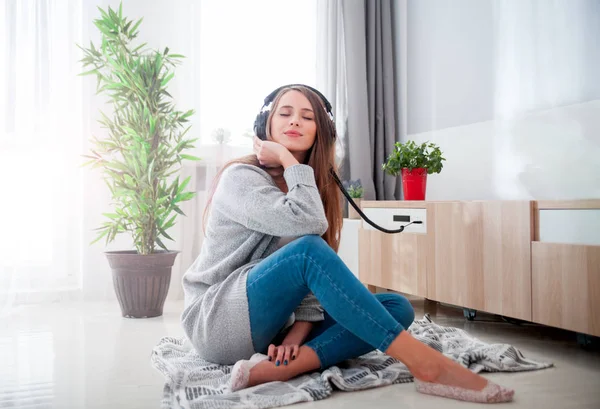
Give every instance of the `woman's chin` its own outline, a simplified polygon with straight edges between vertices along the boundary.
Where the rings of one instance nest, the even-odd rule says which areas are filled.
[[[302,144],[298,143],[291,143],[287,142],[289,143],[283,143],[282,145],[292,153],[305,153],[309,150]]]

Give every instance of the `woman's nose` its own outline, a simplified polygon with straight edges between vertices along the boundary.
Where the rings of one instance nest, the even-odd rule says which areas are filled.
[[[292,117],[291,117],[290,121],[290,125],[293,126],[299,126],[299,124],[300,122],[298,118]]]

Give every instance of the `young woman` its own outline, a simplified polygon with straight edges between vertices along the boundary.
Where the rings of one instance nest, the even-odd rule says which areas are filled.
[[[371,294],[337,255],[342,219],[340,193],[329,172],[336,169],[334,158],[336,132],[334,124],[327,111],[328,101],[313,88],[296,85],[281,88],[275,95],[270,111],[260,113],[256,122],[265,121],[255,129],[266,134],[254,140],[254,155],[233,161],[220,172],[213,189],[201,253],[184,277],[186,304],[182,319],[186,334],[200,355],[208,361],[223,364],[233,364],[231,389],[236,390],[272,381],[285,381],[304,373],[322,369],[378,349],[404,363],[415,377],[416,386],[420,392],[477,402],[501,402],[511,400],[514,392],[493,383],[463,367],[412,337],[406,330],[413,323],[414,311],[406,298],[395,294]]]

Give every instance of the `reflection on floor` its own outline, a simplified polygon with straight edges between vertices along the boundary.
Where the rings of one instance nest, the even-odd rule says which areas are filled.
[[[182,308],[182,302],[167,303],[163,317],[137,320],[121,318],[116,302],[101,303],[59,304],[17,307],[10,316],[1,318],[0,324],[0,407],[29,408],[159,408],[164,379],[150,366],[150,352],[155,343],[164,335],[180,336],[179,315]],[[474,322],[464,320],[461,309],[439,306],[432,309],[426,308],[422,300],[413,300],[419,318],[427,309],[438,324],[459,327],[487,342],[511,343],[521,349],[526,356],[553,362],[557,367],[530,373],[484,375],[502,384],[516,389],[516,399],[510,406],[525,408],[600,408],[600,352],[583,350],[577,345],[574,333],[539,326],[510,324],[495,316],[479,314]],[[333,397],[321,402],[302,404],[296,407],[346,408],[429,408],[488,407],[422,395],[415,392],[413,383],[354,393],[335,393]]]

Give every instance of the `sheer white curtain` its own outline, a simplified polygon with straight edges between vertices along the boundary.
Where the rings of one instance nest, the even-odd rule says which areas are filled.
[[[341,0],[320,0],[317,5],[317,35],[319,39],[317,46],[318,59],[317,66],[317,86],[332,104],[338,136],[338,142],[336,146],[336,158],[341,168],[342,175],[349,175],[349,171],[347,158],[349,154],[348,147],[348,101],[347,84],[346,39],[344,31],[345,26],[343,10],[343,4]]]
[[[78,168],[82,143],[82,104],[81,81],[76,76],[78,72],[78,51],[75,44],[81,41],[81,2],[72,0],[5,0],[0,8],[0,109],[0,213],[2,220],[0,239],[0,300],[5,306],[16,293],[31,295],[41,290],[66,290],[78,287],[81,241],[81,172]]]

